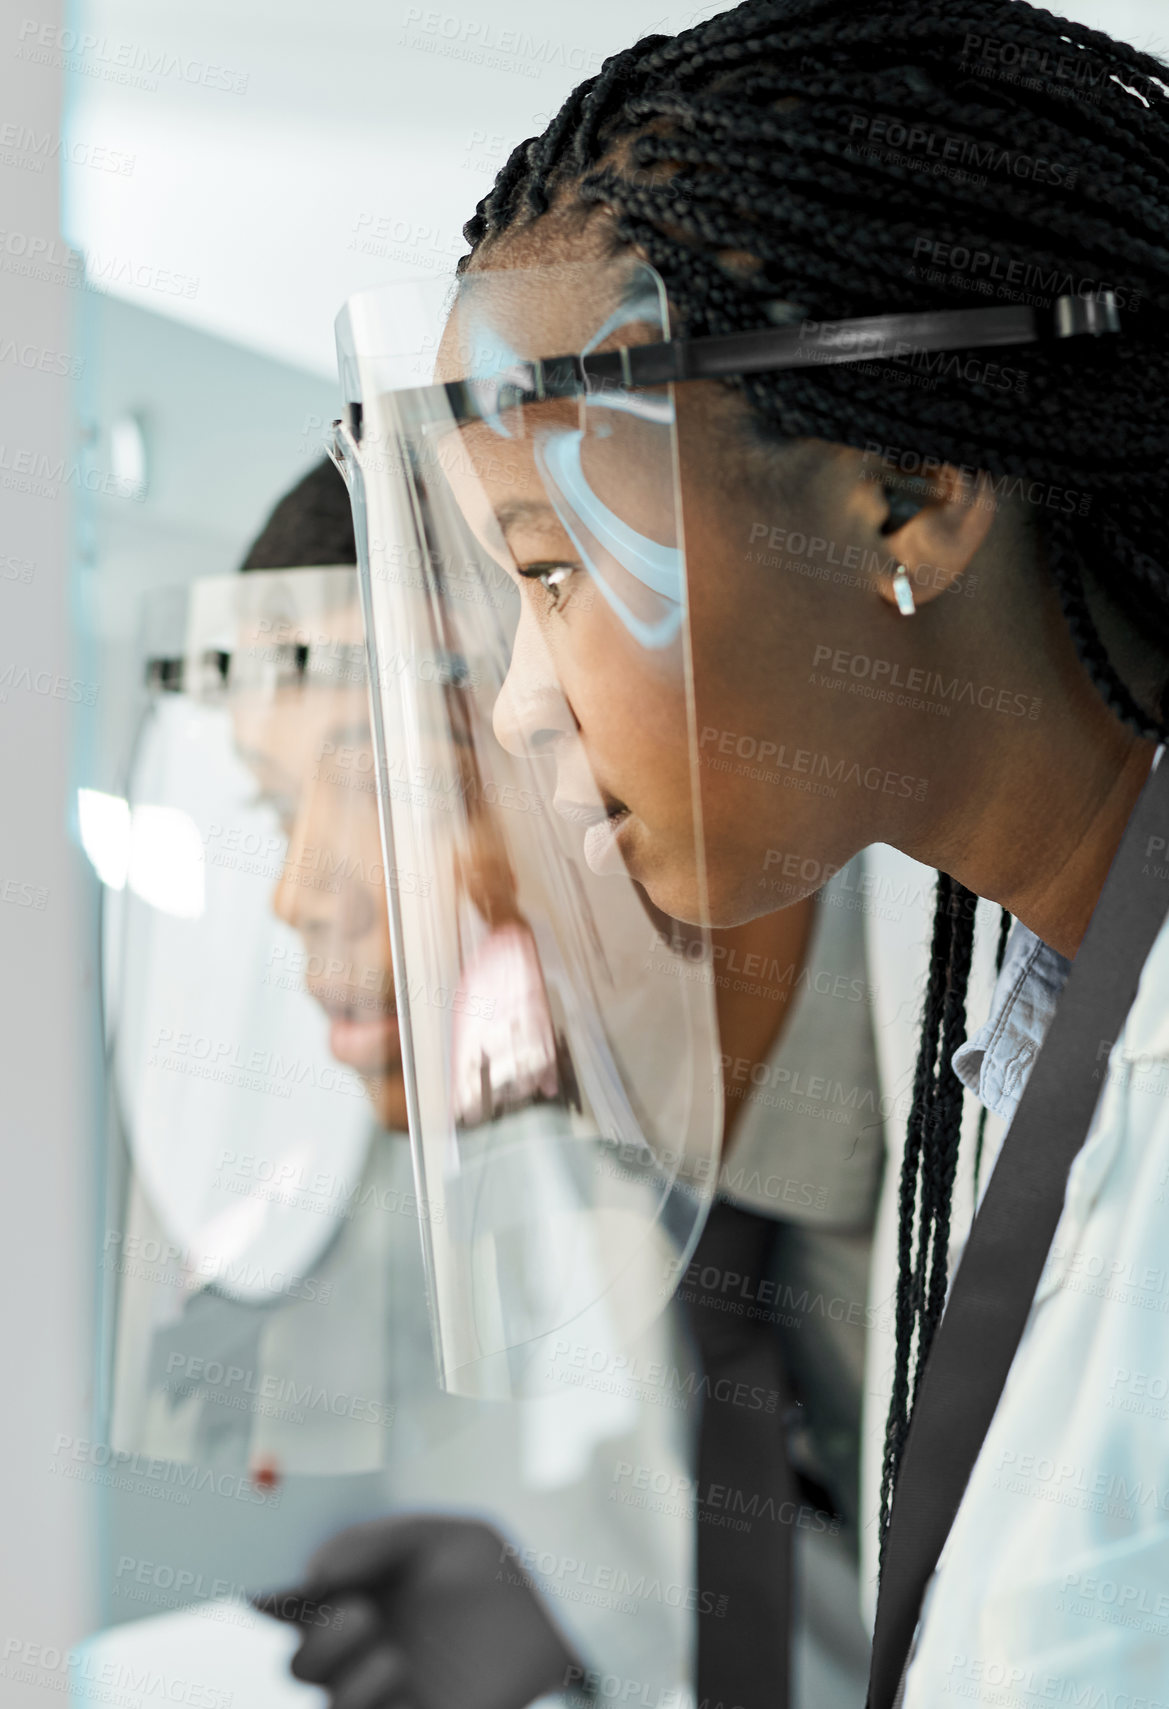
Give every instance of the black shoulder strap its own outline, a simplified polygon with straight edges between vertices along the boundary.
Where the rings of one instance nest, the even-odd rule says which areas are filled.
[[[895,1491],[878,1603],[867,1709],[892,1709],[924,1595],[1004,1387],[1064,1204],[1068,1174],[1087,1134],[1103,1082],[1108,1055],[1134,1001],[1143,967],[1169,908],[1169,762],[1163,753],[1134,809],[987,1187],[924,1370]]]

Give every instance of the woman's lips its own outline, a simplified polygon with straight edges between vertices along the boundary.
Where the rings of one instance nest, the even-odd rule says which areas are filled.
[[[587,864],[594,873],[601,875],[619,874],[626,870],[619,844],[620,833],[632,817],[631,810],[602,789],[600,796],[589,801],[577,801],[558,793],[552,802],[556,812],[568,821],[584,827],[583,851]]]
[[[619,840],[622,829],[629,821],[631,816],[629,808],[623,808],[604,819],[589,825],[583,838],[583,851],[587,864],[594,873],[600,876],[624,873],[627,869],[622,854]]]
[[[330,1050],[337,1060],[363,1074],[388,1073],[401,1065],[400,1037],[396,1016],[378,1016],[368,1018],[336,1017],[331,1022],[329,1040]]]

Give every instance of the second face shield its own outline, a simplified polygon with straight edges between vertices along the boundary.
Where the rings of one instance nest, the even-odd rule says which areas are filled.
[[[357,574],[339,566],[202,578],[186,594],[176,631],[148,660],[143,716],[126,777],[128,845],[124,888],[107,896],[103,956],[111,1099],[102,1273],[104,1410],[114,1451],[271,1477],[368,1472],[391,1460],[396,1404],[409,1375],[396,1367],[395,1249],[415,1240],[409,1161],[401,1128],[392,980],[382,871]]]
[[[686,590],[671,389],[573,384],[570,370],[534,368],[537,359],[666,338],[665,294],[654,270],[635,260],[624,267],[481,271],[459,280],[457,292],[411,283],[354,298],[338,328],[348,412],[334,448],[353,495],[373,685],[374,729],[387,864],[420,880],[389,895],[406,1081],[441,1381],[458,1392],[520,1396],[574,1382],[581,1359],[619,1370],[623,1350],[667,1302],[701,1230],[716,1180],[721,1123],[721,1086],[706,917]],[[684,927],[655,910],[642,886],[661,857],[691,875]]]

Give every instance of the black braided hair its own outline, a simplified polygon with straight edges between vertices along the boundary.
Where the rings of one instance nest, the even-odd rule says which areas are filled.
[[[1015,364],[1025,374],[1026,398],[951,364],[927,387],[897,384],[888,364],[874,363],[728,378],[750,404],[750,429],[762,445],[806,436],[849,445],[906,448],[1040,492],[1035,529],[1080,661],[1108,708],[1141,736],[1163,736],[1160,705],[1145,707],[1109,658],[1084,588],[1104,588],[1169,667],[1169,558],[1166,497],[1169,453],[1169,70],[1157,58],[1019,0],[749,0],[676,36],[648,35],[575,90],[543,134],[515,148],[465,228],[460,273],[545,215],[609,209],[613,247],[633,245],[665,280],[674,333],[700,337],[766,325],[763,303],[783,298],[797,315],[826,319],[1028,300],[1027,290],[991,290],[981,274],[995,257],[1039,299],[1114,288],[1122,313],[1121,337],[1028,347]],[[961,1121],[961,1088],[949,1059],[963,1036],[976,898],[942,873],[901,1189],[896,1365],[882,1490],[882,1547],[912,1404],[945,1297],[950,1208]],[[936,171],[929,150],[868,146],[880,122],[918,126],[975,170]],[[949,245],[950,268],[917,264],[924,250]],[[958,267],[952,246],[988,257],[986,267]],[[995,75],[976,46],[990,40]]]

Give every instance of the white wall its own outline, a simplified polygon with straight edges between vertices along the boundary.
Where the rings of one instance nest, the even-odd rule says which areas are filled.
[[[165,269],[198,282],[191,295],[172,298],[150,285],[130,290],[149,305],[296,364],[333,374],[332,320],[348,294],[383,280],[450,267],[463,246],[459,232],[515,142],[539,132],[579,80],[598,70],[604,57],[651,31],[672,32],[726,7],[693,0],[427,0],[358,0],[337,11],[314,0],[213,0],[161,6],[149,0],[87,0],[83,26],[106,44],[87,55],[95,72],[119,49],[144,66],[181,61],[193,77],[205,66],[221,67],[232,89],[187,84],[177,67],[154,79],[157,89],[138,89],[96,74],[80,78],[70,127],[82,145],[97,138],[135,157],[128,175],[79,167],[69,179],[69,236],[109,260]]]
[[[65,1678],[59,1651],[91,1626],[92,1488],[66,1475],[69,1460],[54,1450],[59,1437],[84,1439],[89,1422],[93,1201],[91,1109],[97,1083],[92,1002],[94,967],[93,889],[65,819],[73,759],[73,692],[99,687],[72,604],[68,570],[73,495],[67,466],[77,455],[68,375],[54,371],[79,358],[71,321],[71,291],[24,272],[31,248],[46,254],[59,229],[57,174],[11,165],[0,155],[0,329],[17,345],[0,363],[0,683],[0,789],[0,1336],[3,1406],[0,1435],[0,1699],[7,1709],[60,1709]],[[58,75],[17,61],[6,21],[0,58],[0,110],[7,124],[58,128],[61,91]],[[18,490],[34,467],[45,474],[44,492]],[[51,22],[61,12],[57,0],[44,0],[38,14]],[[41,1646],[57,1647],[56,1665],[40,1667]]]

